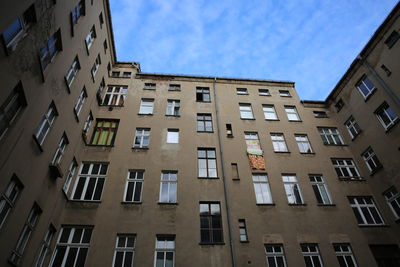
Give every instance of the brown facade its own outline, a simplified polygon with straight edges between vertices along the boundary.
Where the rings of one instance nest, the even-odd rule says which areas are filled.
[[[292,82],[195,76],[142,73],[137,62],[116,62],[108,1],[59,1],[43,0],[14,5],[9,1],[0,4],[1,15],[0,28],[3,45],[0,56],[2,89],[0,93],[1,126],[0,131],[1,208],[0,227],[0,266],[100,266],[114,266],[124,254],[126,266],[161,266],[159,262],[172,263],[176,266],[271,266],[284,258],[287,266],[307,266],[305,260],[321,261],[324,266],[340,266],[339,261],[345,257],[359,266],[398,266],[400,259],[399,128],[398,124],[400,112],[399,69],[399,6],[395,8],[378,30],[325,101],[300,101]],[[352,251],[338,251],[339,245]],[[271,245],[282,251],[270,252]]]

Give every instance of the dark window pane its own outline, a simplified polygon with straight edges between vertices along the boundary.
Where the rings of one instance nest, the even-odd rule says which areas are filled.
[[[86,256],[87,254],[87,250],[89,249],[85,248],[80,248],[78,256],[75,267],[84,267],[85,263]],[[67,265],[65,266],[69,266],[71,265]]]
[[[125,254],[125,258],[124,267],[131,267],[132,265],[133,252],[126,252]]]
[[[57,249],[56,254],[54,258],[53,264],[50,266],[55,267],[60,267],[62,263],[66,250],[66,247],[64,247],[58,246]]]
[[[210,234],[209,230],[201,230],[201,242],[206,243],[210,243],[211,239],[210,241]]]
[[[84,177],[80,177],[74,194],[73,199],[80,199],[82,194],[85,182],[86,179]]]
[[[91,236],[92,232],[92,229],[90,228],[86,228],[84,232],[83,239],[82,238],[82,243],[86,243],[86,244],[90,243]]]
[[[74,264],[78,250],[78,248],[70,248],[66,261],[65,266],[74,266]]]
[[[83,230],[82,228],[77,228],[77,230],[76,228],[72,239],[72,243],[80,243],[81,241],[82,234]]]
[[[125,253],[121,252],[117,252],[115,258],[115,260],[114,267],[123,267],[122,262],[123,264],[123,254]]]
[[[100,200],[101,196],[104,183],[104,179],[103,178],[99,178],[97,182],[97,184],[93,200]]]
[[[134,201],[140,201],[141,193],[142,184],[141,182],[137,182],[136,185],[134,196]]]
[[[126,194],[125,201],[132,201],[133,193],[134,186],[134,182],[128,182],[128,185]]]
[[[223,242],[222,235],[222,231],[221,229],[219,230],[213,230],[213,242]]]

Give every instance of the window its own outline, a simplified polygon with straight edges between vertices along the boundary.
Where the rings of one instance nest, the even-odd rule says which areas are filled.
[[[198,177],[201,178],[217,178],[216,154],[215,149],[207,148],[200,148],[197,150],[198,158]]]
[[[279,90],[279,95],[282,97],[291,97],[291,95],[289,91],[287,90]]]
[[[226,129],[227,137],[232,138],[233,138],[233,132],[232,125],[230,124],[226,124]]]
[[[289,121],[301,121],[301,120],[297,112],[297,110],[295,106],[286,106],[284,107]]]
[[[76,182],[73,195],[73,200],[92,201],[100,201],[107,172],[108,167],[108,163],[93,163],[87,162],[82,164],[79,176]]]
[[[147,90],[156,90],[156,83],[145,83],[144,88],[142,89]]]
[[[258,89],[259,95],[260,96],[270,96],[271,95],[269,90],[267,89]]]
[[[385,72],[388,77],[392,74],[391,70],[386,66],[383,64],[381,65],[381,69]]]
[[[362,153],[363,160],[364,160],[371,174],[382,168],[382,165],[378,159],[378,158],[375,153],[370,146],[364,153]]]
[[[202,202],[200,204],[200,229],[201,243],[204,244],[223,243],[223,236],[222,221],[220,209],[220,203]]]
[[[207,87],[196,87],[196,101],[199,102],[209,102],[211,101],[210,96],[210,89]]]
[[[262,105],[265,119],[268,120],[278,120],[278,118],[275,110],[274,105]]]
[[[161,174],[160,190],[159,201],[161,203],[176,203],[177,201],[177,172],[175,171],[163,171]]]
[[[70,87],[75,78],[76,75],[78,71],[81,67],[77,56],[76,56],[73,61],[65,77],[67,84],[68,87]]]
[[[262,155],[263,153],[262,149],[261,148],[257,132],[245,132],[244,135],[245,135],[246,149],[247,153],[253,155]]]
[[[361,132],[361,130],[359,126],[353,117],[351,116],[345,123],[345,125],[352,139],[355,139]]]
[[[57,52],[62,50],[61,35],[60,30],[57,31],[57,32],[52,35],[46,43],[45,46],[40,49],[40,63],[41,61],[42,70],[46,70],[45,69],[51,62],[53,58]]]
[[[60,163],[66,148],[69,143],[68,139],[65,133],[65,131],[59,143],[52,160],[51,163],[51,165],[56,165]]]
[[[63,226],[59,234],[58,241],[49,267],[73,267],[84,266],[90,243],[93,228],[89,226]]]
[[[324,111],[313,111],[313,114],[315,118],[327,118],[328,116],[326,112]]]
[[[118,78],[120,76],[120,72],[118,71],[112,71],[111,73],[111,77],[116,78]]]
[[[247,88],[237,88],[236,91],[238,95],[248,95],[248,93]]]
[[[90,30],[88,35],[86,36],[85,41],[86,47],[89,52],[89,50],[94,41],[96,37],[96,34],[95,27],[93,24],[93,26]]]
[[[344,104],[343,100],[341,99],[339,99],[335,104],[336,111],[338,112],[343,108]]]
[[[108,86],[107,90],[104,96],[104,98],[102,102],[102,105],[111,106],[123,106],[125,102],[126,97],[128,88],[127,86]]]
[[[308,139],[308,136],[304,134],[295,134],[295,139],[297,143],[299,150],[300,153],[313,153],[313,151],[310,143]]]
[[[103,146],[113,146],[115,138],[118,128],[119,121],[118,120],[106,119],[97,119],[95,128],[93,132],[92,139],[90,144],[92,145]]]
[[[17,178],[14,174],[5,190],[1,195],[0,200],[0,228],[2,227],[8,216],[10,212],[14,207],[17,199],[21,192],[23,188],[23,187],[21,183],[18,178]]]
[[[371,251],[374,257],[376,262],[379,267],[396,267],[400,265],[400,252],[399,248],[397,244],[381,244],[379,245],[369,245]]]
[[[108,53],[107,52],[108,47],[107,40],[104,40],[103,44],[104,52],[104,53]]]
[[[13,51],[16,47],[17,43],[24,37],[27,30],[31,25],[32,23],[36,22],[36,18],[35,9],[34,5],[31,5],[23,14],[23,15],[17,18],[11,23],[8,26],[2,33],[2,36],[4,43],[9,51]]]
[[[231,169],[232,179],[235,180],[240,180],[238,169],[238,164],[236,163],[231,163]]]
[[[271,133],[271,138],[275,153],[276,152],[288,152],[288,151],[285,140],[284,135],[281,133]]]
[[[333,247],[337,258],[339,262],[340,267],[356,267],[358,266],[354,257],[352,251],[350,244],[344,243],[333,243]]]
[[[197,116],[197,131],[200,132],[212,132],[213,130],[212,122],[212,118],[211,114],[202,114],[198,113]]]
[[[126,184],[124,201],[127,202],[141,202],[142,190],[144,182],[144,171],[142,170],[129,170]]]
[[[21,82],[20,81],[17,85],[8,96],[5,100],[0,107],[0,139],[12,125],[20,111],[27,105]]]
[[[238,220],[239,224],[239,232],[240,242],[246,242],[250,241],[248,239],[246,225],[245,219],[240,219]]]
[[[101,80],[98,88],[96,93],[96,97],[99,105],[101,105],[103,101],[103,92],[105,88],[105,84],[104,77],[102,77],[102,80]]]
[[[398,120],[399,118],[397,114],[394,111],[385,101],[375,112],[376,115],[379,121],[385,129],[386,130],[390,129]]]
[[[74,176],[77,166],[78,166],[76,161],[74,157],[68,169],[65,181],[63,186],[63,190],[65,194],[68,194],[69,187],[71,183],[72,179]]]
[[[43,240],[40,248],[39,253],[35,261],[35,267],[39,267],[43,266],[43,263],[48,251],[49,251],[52,240],[56,232],[56,230],[53,225],[50,225]]]
[[[299,185],[297,181],[297,177],[295,175],[287,174],[283,174],[282,177],[283,182],[289,205],[290,204],[303,204],[303,201]]]
[[[99,15],[99,20],[100,26],[101,28],[104,23],[103,13],[101,12]]]
[[[325,265],[323,265],[321,257],[319,253],[319,249],[317,244],[303,243],[304,244],[300,244],[306,267],[322,267]]]
[[[54,103],[52,103],[49,108],[45,114],[36,131],[35,136],[34,134],[35,139],[40,146],[42,145],[50,129],[53,124],[55,119],[58,115],[58,113],[54,105]]]
[[[363,76],[361,80],[355,85],[366,100],[373,92],[373,91],[377,89],[367,76]]]
[[[123,72],[122,77],[126,78],[130,78],[131,76],[131,72]]]
[[[179,129],[168,129],[167,132],[167,143],[179,143]]]
[[[254,119],[253,113],[252,110],[251,104],[247,104],[241,103],[239,105],[240,111],[240,115],[241,119]]]
[[[399,38],[400,40],[400,34],[395,29],[385,41],[385,43],[388,47],[389,49],[393,47],[397,41]]]
[[[35,203],[32,208],[29,214],[21,233],[19,237],[16,245],[10,256],[9,261],[13,264],[17,266],[20,265],[23,255],[24,251],[37,224],[39,217],[42,212],[42,211],[39,206]]]
[[[167,100],[167,104],[166,115],[169,116],[180,116],[180,100]]]
[[[272,204],[272,197],[269,184],[268,179],[266,174],[252,174],[252,176],[254,188],[256,199],[256,203],[259,204]]]
[[[318,130],[325,145],[342,145],[344,144],[343,140],[338,131],[337,128],[329,127],[318,127]]]
[[[286,261],[284,253],[283,246],[280,244],[265,244],[265,251],[268,264],[268,267],[287,267]]]
[[[352,208],[358,223],[358,225],[384,225],[383,219],[382,218],[377,208],[376,207],[372,197],[366,196],[361,196],[357,197],[348,197],[350,204],[351,208]]]
[[[142,99],[141,101],[139,113],[140,114],[144,115],[149,114],[153,114],[153,111],[154,99]]]
[[[75,24],[77,24],[78,19],[83,15],[85,15],[85,2],[84,0],[80,0],[76,6],[75,6],[71,12],[71,19],[72,25]]]
[[[173,235],[157,235],[156,239],[155,256],[155,262],[154,267],[174,267],[175,265],[175,236]]]
[[[148,148],[149,144],[150,134],[150,129],[148,128],[136,128],[135,139],[134,144],[134,148]]]
[[[358,180],[362,179],[352,159],[347,158],[344,158],[340,159],[331,159],[332,163],[339,178],[340,179],[345,179]]]
[[[394,186],[392,186],[392,187],[385,191],[383,194],[386,200],[396,219],[400,219],[400,194]]]
[[[332,204],[332,202],[328,191],[323,179],[322,175],[316,174],[310,174],[309,177],[310,182],[317,200],[317,203],[323,205],[328,205]]]
[[[87,138],[87,134],[89,131],[91,125],[93,121],[93,116],[91,111],[90,111],[86,119],[82,130],[82,134],[86,143],[87,140],[85,139]]]
[[[87,97],[87,95],[85,87],[81,90],[81,92],[79,96],[74,107],[74,112],[77,117],[78,117],[81,111],[84,104],[85,100]]]
[[[117,238],[115,248],[113,263],[113,267],[132,267],[133,265],[134,254],[135,246],[135,239],[136,239],[135,235],[118,234]]]
[[[98,70],[101,63],[100,54],[97,55],[99,56],[97,56],[93,65],[91,69],[92,78],[94,79],[95,76]]]
[[[167,90],[172,91],[180,91],[181,89],[181,85],[179,84],[169,84],[169,89]]]

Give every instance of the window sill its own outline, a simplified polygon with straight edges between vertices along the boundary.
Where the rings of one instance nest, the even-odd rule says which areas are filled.
[[[300,154],[305,155],[315,155],[315,152],[300,152]]]
[[[280,119],[265,119],[265,121],[280,121]]]
[[[256,203],[257,206],[275,206],[275,203]]]
[[[351,138],[351,141],[355,141],[357,138],[362,132],[363,131],[361,131],[357,133],[357,135]]]
[[[136,205],[140,205],[143,203],[141,201],[137,202],[131,202],[125,201],[121,201],[121,204],[124,205],[133,205],[131,204]]]
[[[292,152],[288,151],[274,151],[274,153],[283,154],[289,154]]]
[[[35,135],[32,135],[33,138],[41,153],[42,151],[43,153],[43,148],[39,141],[37,139]]]
[[[199,245],[211,245],[209,246],[218,245],[225,245],[225,243],[223,242],[207,243],[199,242]]]
[[[384,227],[390,227],[390,226],[386,224],[374,225],[362,225],[358,224],[359,227],[364,228],[369,228]]]
[[[177,202],[171,203],[173,202],[159,202],[156,204],[161,205],[178,205],[178,203]]]
[[[182,90],[172,90],[168,89],[169,92],[180,92]]]
[[[340,147],[344,147],[349,145],[345,144],[326,144],[324,143],[325,146],[331,146],[335,147],[333,146]]]
[[[228,134],[227,137],[228,138],[232,138],[235,137],[231,134]]]
[[[100,204],[101,202],[101,200],[81,200],[69,199],[68,201],[72,203],[81,203],[96,204]]]
[[[196,100],[197,103],[211,103],[211,101],[202,101]]]
[[[255,118],[239,118],[242,120],[250,120],[255,121]]]
[[[370,175],[371,178],[373,176],[381,170],[383,169],[383,166],[381,165],[377,167],[377,168],[370,172],[369,176]]]
[[[166,117],[180,117],[180,115],[171,115],[165,114]]]
[[[102,145],[90,144],[86,144],[86,146],[95,147],[103,147],[110,148],[114,147],[113,143],[112,145]]]
[[[143,116],[153,116],[153,113],[138,113],[138,115]]]
[[[248,240],[246,241],[240,241],[240,243],[245,243],[243,244],[250,243]]]
[[[294,203],[288,203],[289,206],[307,206],[307,204],[305,203],[298,203],[300,204]]]
[[[197,131],[197,133],[214,133],[214,131]]]
[[[363,178],[340,178],[339,176],[339,181],[343,181],[354,182],[363,182],[367,180]]]
[[[287,120],[290,122],[302,122],[302,120]]]
[[[373,88],[367,96],[365,96],[361,93],[364,98],[364,101],[367,102],[372,96],[373,95],[374,95],[377,90],[376,86],[375,88]]]
[[[132,147],[132,150],[149,150],[149,147]]]
[[[337,205],[335,204],[325,204],[317,203],[317,206],[322,206],[320,207],[325,206],[330,207],[334,207]]]
[[[219,179],[219,177],[196,177],[199,179]]]
[[[385,128],[385,133],[388,133],[398,124],[399,120],[398,118],[396,121],[387,128]]]
[[[156,91],[156,88],[143,88],[143,90],[152,91]]]

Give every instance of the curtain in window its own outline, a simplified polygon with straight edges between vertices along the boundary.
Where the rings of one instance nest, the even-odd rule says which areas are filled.
[[[261,155],[256,155],[248,154],[249,164],[250,162],[250,167],[253,169],[265,170],[265,164],[264,157]]]

